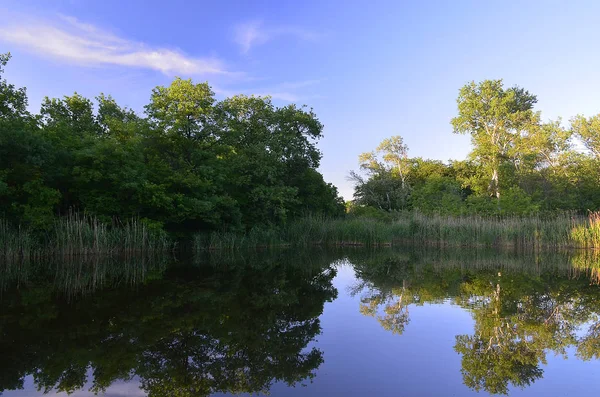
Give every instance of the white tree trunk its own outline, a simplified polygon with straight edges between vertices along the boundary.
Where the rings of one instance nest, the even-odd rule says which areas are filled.
[[[498,172],[497,168],[494,168],[492,173],[492,177],[490,185],[490,189],[492,193],[498,200],[500,199],[499,178]]]

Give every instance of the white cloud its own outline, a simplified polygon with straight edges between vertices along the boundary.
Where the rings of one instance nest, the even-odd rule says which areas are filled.
[[[264,44],[276,38],[283,36],[288,36],[293,37],[299,40],[308,41],[316,41],[321,35],[315,32],[295,26],[265,27],[262,21],[251,21],[236,26],[234,30],[234,40],[240,47],[242,53],[247,54],[253,47]]]
[[[219,74],[235,74],[226,70],[223,62],[215,58],[197,58],[188,56],[180,51],[172,49],[153,47],[137,42],[119,37],[90,24],[81,22],[75,18],[67,16],[61,16],[57,21],[39,20],[20,21],[12,23],[4,20],[0,22],[0,40],[25,49],[40,55],[53,57],[66,62],[92,66],[105,65],[115,65],[156,70],[169,75],[175,74],[192,75]]]
[[[263,44],[267,42],[270,38],[262,29],[262,22],[250,22],[236,26],[235,31],[235,40],[238,45],[240,45],[242,53],[248,53],[253,46]]]

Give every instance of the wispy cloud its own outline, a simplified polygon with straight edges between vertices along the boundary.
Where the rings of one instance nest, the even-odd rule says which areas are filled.
[[[261,96],[268,96],[276,100],[280,100],[286,102],[295,102],[320,97],[319,95],[307,94],[300,92],[304,88],[316,85],[320,83],[320,80],[303,80],[305,81],[291,82],[286,82],[266,87],[251,88],[236,90],[217,87],[213,87],[213,90],[218,94],[226,97],[230,97],[239,94]]]
[[[68,16],[59,16],[55,21],[34,19],[24,21],[20,18],[13,23],[6,20],[0,20],[0,40],[40,55],[53,57],[66,62],[92,66],[105,65],[115,65],[156,70],[168,75],[179,74],[187,75],[226,74],[234,74],[226,69],[222,61],[213,57],[198,58],[189,56],[176,49],[160,48],[120,37],[97,27]]]
[[[268,27],[261,21],[250,21],[236,26],[234,30],[234,40],[240,47],[242,53],[247,54],[252,48],[266,43],[279,37],[286,36],[292,37],[304,41],[316,41],[321,35],[310,30],[295,26],[280,26]]]
[[[236,26],[235,31],[235,35],[234,39],[236,43],[240,46],[242,53],[248,53],[252,47],[256,45],[260,45],[266,43],[270,38],[262,29],[262,22],[250,22]]]

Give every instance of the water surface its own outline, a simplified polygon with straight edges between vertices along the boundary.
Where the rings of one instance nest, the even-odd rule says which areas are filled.
[[[586,252],[524,254],[459,250],[407,249],[383,249],[376,250],[286,251],[229,255],[215,254],[186,258],[67,258],[37,262],[3,263],[0,272],[0,389],[4,396],[72,395],[197,396],[268,393],[272,396],[333,396],[366,395],[393,396],[486,395],[559,396],[563,395],[596,396],[593,385],[600,372],[600,289],[595,255]]]

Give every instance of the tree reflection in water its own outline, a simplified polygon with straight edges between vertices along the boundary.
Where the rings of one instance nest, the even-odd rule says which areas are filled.
[[[149,261],[142,263],[126,263],[125,259],[85,264],[75,260],[50,264],[30,264],[36,271],[20,271],[18,282],[2,283],[2,314],[0,318],[0,349],[3,358],[0,362],[0,391],[23,388],[25,376],[31,375],[38,389],[72,392],[85,387],[88,373],[92,372],[91,391],[101,392],[116,381],[138,378],[142,389],[152,396],[189,396],[208,395],[215,392],[267,392],[273,382],[280,381],[291,385],[311,379],[323,360],[321,350],[306,347],[321,331],[319,319],[325,302],[333,300],[338,294],[331,282],[335,274],[330,258],[312,254],[308,256],[274,256],[227,261],[207,266],[167,266]],[[2,274],[5,280],[13,277],[16,271],[5,268]]]
[[[427,303],[451,302],[470,311],[475,322],[473,335],[457,335],[454,348],[461,355],[463,382],[476,391],[484,390],[494,394],[507,394],[510,386],[526,387],[544,375],[541,365],[546,363],[546,355],[550,352],[566,356],[566,349],[574,346],[578,358],[585,360],[600,358],[600,288],[597,284],[599,263],[596,256],[583,252],[566,255],[554,253],[518,256],[478,253],[472,255],[453,252],[420,252],[400,253],[391,251],[368,255],[357,253],[348,257],[349,261],[354,264],[358,281],[352,292],[360,297],[360,311],[366,315],[375,317],[384,328],[401,335],[410,321],[409,306]],[[577,331],[582,328],[588,329],[581,337]]]
[[[0,391],[22,388],[28,375],[40,390],[75,391],[90,386],[93,392],[102,392],[117,381],[136,380],[150,396],[195,396],[215,393],[268,392],[275,381],[295,385],[311,380],[323,361],[323,352],[310,344],[321,331],[320,316],[326,303],[338,296],[332,282],[339,257],[353,264],[357,281],[351,293],[360,297],[360,312],[376,318],[384,328],[400,336],[409,325],[412,306],[449,302],[470,312],[475,323],[473,333],[456,336],[454,348],[461,356],[463,382],[472,389],[501,394],[513,387],[525,387],[542,377],[547,354],[565,354],[571,347],[580,360],[600,359],[600,293],[597,256],[585,253],[518,255],[478,252],[371,250],[254,253],[235,258],[214,253],[206,258],[195,258],[196,264],[181,261],[167,265],[173,258],[71,258],[60,262],[4,264],[0,268],[0,353]]]

